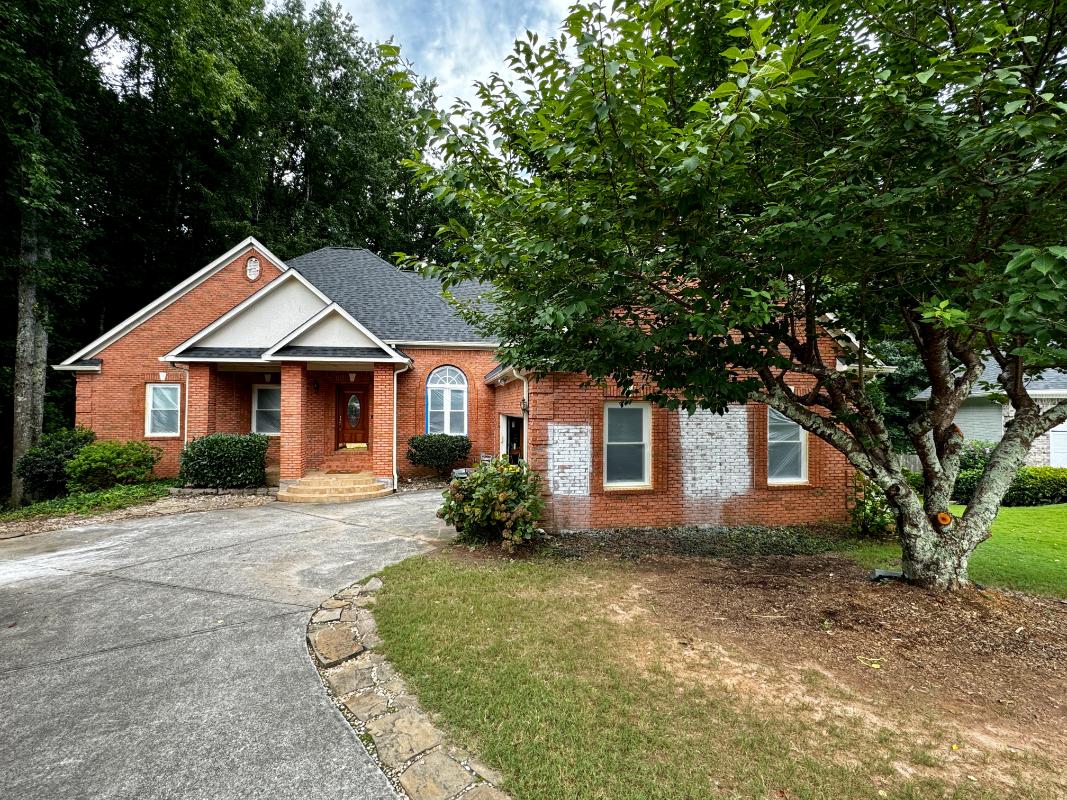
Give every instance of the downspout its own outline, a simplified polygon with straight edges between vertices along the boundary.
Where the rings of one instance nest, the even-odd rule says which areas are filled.
[[[523,460],[528,464],[529,462],[528,453],[530,426],[529,419],[530,415],[529,396],[529,382],[526,376],[516,371],[516,374],[523,383],[523,413],[524,419],[523,442]]]
[[[181,366],[175,363],[173,366],[175,370],[183,372],[184,376],[184,388],[182,394],[182,416],[183,438],[183,451],[188,444],[188,402],[189,380],[189,370],[187,366]]]
[[[397,376],[401,373],[410,370],[411,366],[411,362],[407,361],[404,365],[403,369],[393,371],[393,402],[392,425],[392,465],[393,491],[396,492],[398,488],[397,451]]]

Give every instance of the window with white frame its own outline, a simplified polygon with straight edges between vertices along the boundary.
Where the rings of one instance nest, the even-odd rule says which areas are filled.
[[[775,484],[804,483],[808,478],[807,451],[807,432],[799,425],[775,410],[768,408],[768,444],[767,473],[768,483]]]
[[[268,435],[279,435],[281,431],[281,387],[263,385],[253,387],[252,432]]]
[[[643,486],[650,484],[651,446],[651,409],[648,403],[632,403],[625,405],[611,403],[605,406],[604,437],[604,484],[611,487]]]
[[[427,381],[427,414],[426,427],[427,433],[443,433],[453,435],[467,435],[467,400],[468,394],[467,381],[462,371],[452,366],[442,366],[432,372]]]
[[[180,432],[180,384],[156,384],[146,384],[145,425],[145,436],[178,436]]]

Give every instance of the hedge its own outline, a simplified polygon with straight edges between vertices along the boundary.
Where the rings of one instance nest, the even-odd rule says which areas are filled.
[[[412,436],[408,442],[407,458],[412,464],[433,468],[440,476],[446,476],[454,465],[467,459],[471,450],[471,440],[466,436],[455,436],[447,434],[428,434]]]
[[[269,441],[269,437],[259,434],[220,434],[206,435],[193,440],[181,452],[179,480],[186,485],[203,488],[245,488],[264,486],[266,481],[266,457]]]
[[[147,482],[153,478],[153,469],[163,452],[157,447],[153,447],[142,441],[119,442],[115,441],[103,441],[85,445],[66,466],[67,488],[71,493],[99,491],[115,486]]]
[[[1039,506],[1067,502],[1067,468],[1055,467],[1022,467],[1017,472],[1002,502],[1002,506]],[[963,470],[958,476],[952,498],[963,504],[969,503],[973,496],[977,485],[983,474],[981,470]]]

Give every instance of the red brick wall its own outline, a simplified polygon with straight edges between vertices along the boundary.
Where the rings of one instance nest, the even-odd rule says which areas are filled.
[[[471,462],[477,461],[481,453],[497,454],[499,447],[499,421],[493,388],[485,384],[484,377],[497,365],[492,351],[405,347],[401,348],[415,361],[412,369],[398,375],[397,466],[400,475],[406,477],[419,474],[426,474],[426,470],[413,466],[405,457],[410,436],[426,433],[426,381],[433,370],[442,365],[452,365],[464,372],[468,385],[468,436],[472,439]]]
[[[808,435],[809,479],[805,485],[774,486],[767,483],[766,407],[761,404],[748,405],[748,439],[751,462],[751,485],[747,492],[722,500],[698,500],[684,495],[678,412],[653,407],[651,413],[651,487],[631,489],[605,488],[603,478],[604,407],[607,400],[620,395],[613,388],[581,387],[582,376],[558,374],[530,384],[530,415],[528,420],[529,460],[531,467],[547,477],[549,423],[588,425],[591,433],[591,470],[588,496],[548,496],[547,524],[556,528],[654,526],[709,523],[774,525],[846,520],[845,500],[851,469],[842,455],[815,436]]]
[[[92,428],[101,440],[145,440],[163,449],[163,457],[156,471],[162,476],[176,475],[183,437],[145,437],[145,383],[160,382],[159,373],[166,370],[165,382],[181,383],[184,407],[185,373],[159,361],[160,357],[275,278],[281,271],[262,253],[250,248],[242,253],[207,280],[94,356],[102,359],[101,373],[77,373],[76,423]],[[255,281],[248,281],[244,270],[245,260],[254,253],[262,264],[261,276]],[[210,417],[196,419],[196,425],[211,427]],[[202,391],[207,387],[200,385],[195,390]]]

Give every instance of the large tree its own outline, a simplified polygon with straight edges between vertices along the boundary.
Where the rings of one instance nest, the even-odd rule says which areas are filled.
[[[0,288],[0,314],[19,322],[0,338],[0,351],[15,367],[0,366],[0,415],[11,410],[13,462],[36,440],[44,422],[69,424],[73,395],[70,376],[54,376],[45,394],[48,350],[60,358],[101,333],[245,236],[256,235],[283,258],[325,245],[365,246],[380,252],[438,253],[435,227],[446,218],[434,197],[412,185],[399,162],[425,143],[424,129],[414,122],[418,111],[433,104],[432,84],[419,78],[401,86],[390,79],[391,63],[359,36],[353,20],[327,1],[308,8],[298,0],[266,5],[258,0],[172,0],[148,4],[127,0],[0,0]]]
[[[474,226],[451,224],[442,231],[460,254],[452,261],[426,265],[450,283],[472,277],[493,283],[495,306],[466,309],[471,318],[502,341],[506,360],[537,372],[580,371],[642,393],[667,407],[725,409],[751,398],[768,404],[835,447],[886,496],[897,514],[906,578],[948,589],[966,584],[968,556],[985,537],[1012,477],[1037,436],[1067,419],[1067,401],[1045,408],[1027,392],[1026,376],[1067,364],[1067,5],[1043,0],[968,1],[946,4],[909,0],[861,0],[812,10],[794,2],[619,1],[610,9],[587,3],[574,8],[559,38],[543,43],[531,37],[516,44],[508,78],[495,75],[479,88],[480,105],[430,119],[438,152],[416,168],[425,185],[472,216]],[[922,362],[932,399],[909,420],[908,436],[923,465],[925,492],[910,491],[877,398],[881,390],[864,356],[843,371],[814,345],[826,326],[852,331],[862,354],[871,342],[910,339]],[[964,439],[953,418],[978,379],[984,358],[996,359],[1000,390],[1015,412],[962,518],[945,518]]]

